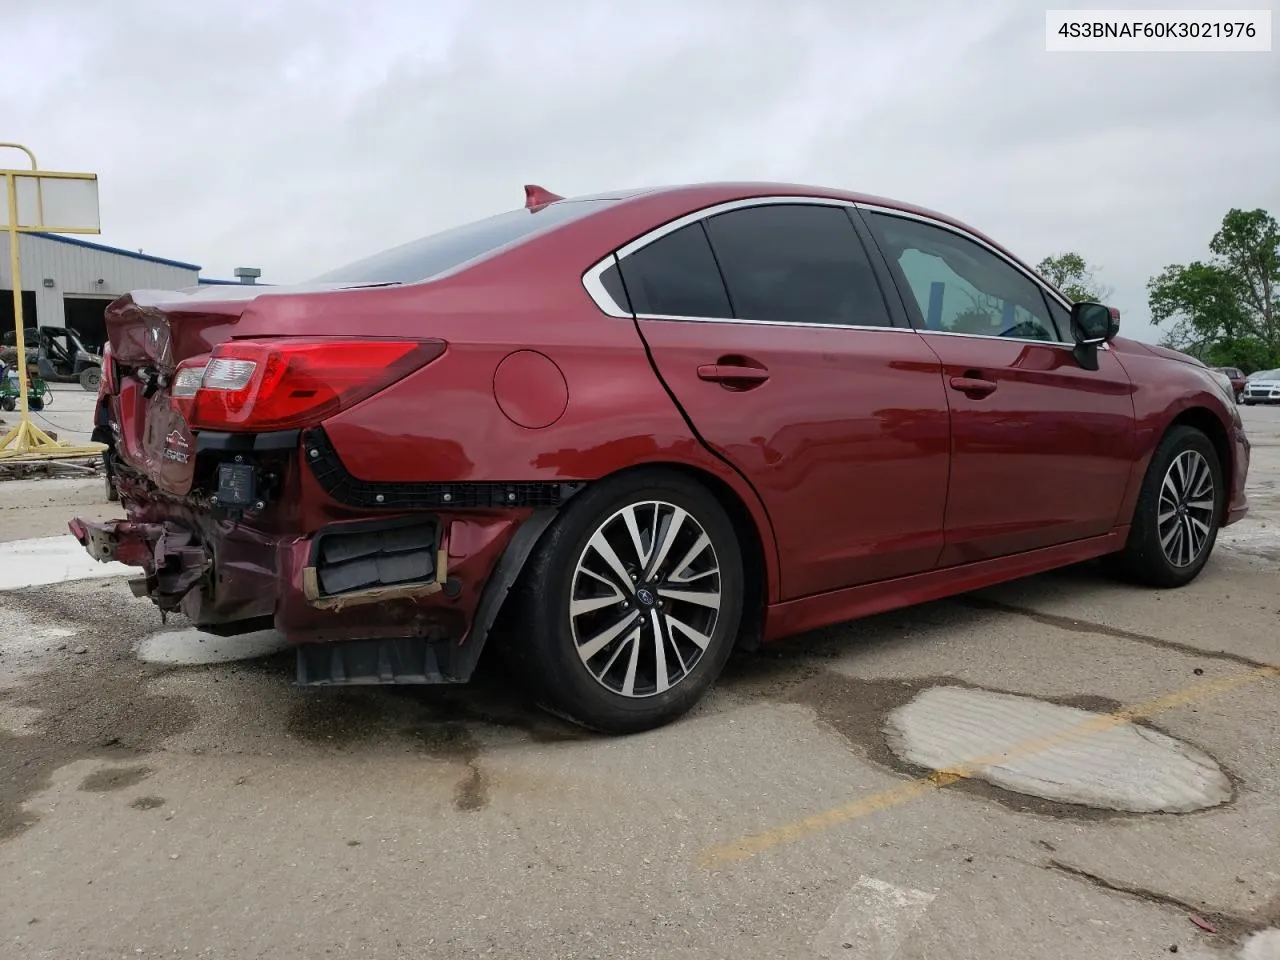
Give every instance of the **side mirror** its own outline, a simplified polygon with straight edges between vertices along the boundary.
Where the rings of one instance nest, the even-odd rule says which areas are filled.
[[[1119,311],[1099,303],[1087,302],[1077,302],[1072,305],[1070,316],[1071,331],[1075,342],[1074,355],[1082,367],[1089,370],[1098,370],[1097,352],[1100,345],[1111,341],[1119,332]]]

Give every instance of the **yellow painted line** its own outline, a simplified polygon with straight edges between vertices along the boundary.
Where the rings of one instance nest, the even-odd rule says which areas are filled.
[[[699,860],[703,867],[713,867],[747,859],[761,852],[796,841],[814,833],[900,805],[930,792],[969,778],[983,766],[1036,755],[1058,746],[1083,739],[1093,734],[1186,705],[1271,677],[1280,677],[1280,667],[1267,666],[1226,677],[1203,681],[1127,708],[1086,720],[1051,736],[1021,741],[1000,754],[979,757],[888,790],[819,812],[796,821],[708,849]]]

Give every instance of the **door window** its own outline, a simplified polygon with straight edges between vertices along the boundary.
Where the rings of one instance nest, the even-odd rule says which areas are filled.
[[[768,204],[729,211],[709,217],[705,224],[737,318],[755,321],[868,326],[892,326],[885,302],[866,252],[844,207],[812,204]]]
[[[695,222],[661,237],[620,260],[620,270],[631,306],[636,314],[696,318],[731,318],[733,314],[725,287],[701,222]]]
[[[1045,299],[1049,306],[1050,314],[1061,337],[1068,340],[1071,336],[1070,313],[1057,300],[1046,294]]]
[[[914,297],[924,329],[986,336],[1062,342],[1063,338],[1051,316],[1040,287],[1011,265],[975,242],[943,228],[914,220],[874,212],[870,217],[876,227],[886,256],[899,267]]]

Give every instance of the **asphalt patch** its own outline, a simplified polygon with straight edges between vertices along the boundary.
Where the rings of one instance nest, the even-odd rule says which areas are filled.
[[[409,749],[431,760],[461,765],[465,770],[453,790],[453,807],[462,812],[476,812],[489,805],[490,784],[481,763],[486,743],[499,740],[550,743],[584,740],[591,734],[548,715],[533,706],[503,673],[484,675],[460,690],[442,686],[335,689],[317,688],[296,690],[287,713],[286,730],[294,739],[340,751],[383,749]]]
[[[139,784],[152,773],[152,769],[143,765],[123,768],[108,768],[97,771],[85,777],[79,787],[80,791],[104,793],[128,788]]]
[[[738,657],[726,674],[726,687],[736,695],[765,699],[776,703],[802,705],[813,710],[818,721],[841,736],[859,756],[883,768],[916,780],[935,772],[903,761],[891,751],[883,731],[886,717],[929,688],[947,686],[1024,696],[1026,692],[985,687],[949,676],[866,680],[824,668],[820,661],[831,654],[832,641],[818,633],[811,641],[816,651],[802,638],[777,644],[778,649],[763,648],[755,655]],[[1083,822],[1093,822],[1165,815],[1127,812],[1054,801],[1012,792],[978,779],[962,779],[948,789],[997,803],[1015,812]],[[1113,713],[1126,705],[1105,697],[1079,694],[1059,697],[1039,697],[1043,702],[1101,713]],[[1133,724],[1170,736],[1146,719],[1135,719]],[[1218,761],[1236,794],[1239,779]],[[1178,816],[1198,816],[1212,811],[1198,811]],[[848,652],[847,640],[835,652]]]
[[[970,775],[1014,793],[1083,806],[1140,813],[1186,813],[1220,806],[1233,799],[1233,785],[1211,757],[1180,739],[1127,723],[1113,723],[1106,714],[1048,703],[1039,698],[943,685],[932,687],[889,714],[883,729],[892,751],[906,761],[929,769],[946,771],[971,765]]]

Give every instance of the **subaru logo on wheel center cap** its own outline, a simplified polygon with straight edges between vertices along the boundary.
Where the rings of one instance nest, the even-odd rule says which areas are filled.
[[[652,606],[656,598],[652,591],[646,588],[642,587],[636,591],[636,597],[640,604],[647,606]]]

